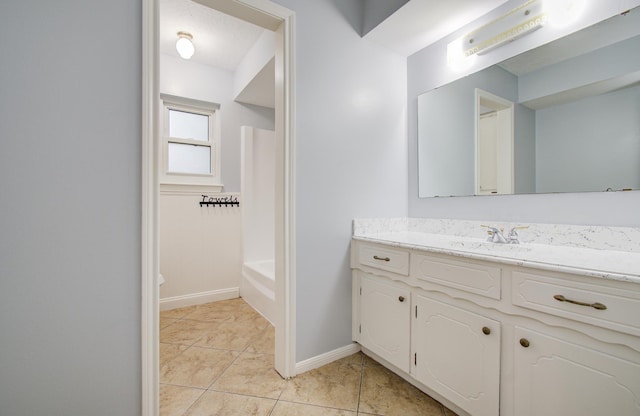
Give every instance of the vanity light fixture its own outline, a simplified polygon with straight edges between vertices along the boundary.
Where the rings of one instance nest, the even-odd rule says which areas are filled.
[[[482,26],[464,35],[448,44],[447,53],[448,66],[457,71],[463,71],[472,66],[473,62],[470,58],[487,53],[496,48],[533,32],[546,24],[556,27],[565,27],[576,21],[581,15],[586,6],[586,0],[528,0],[518,7]]]
[[[176,49],[181,58],[188,60],[192,57],[195,51],[195,48],[192,41],[193,37],[190,33],[181,31],[177,33],[178,37],[176,44]]]
[[[525,3],[483,26],[463,36],[462,40],[463,54],[468,57],[475,54],[481,55],[486,53],[509,42],[511,42],[540,28],[547,22],[547,14],[545,11],[541,0],[530,0]]]

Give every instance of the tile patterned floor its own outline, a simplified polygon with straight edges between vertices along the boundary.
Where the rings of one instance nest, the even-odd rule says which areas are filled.
[[[274,329],[268,322],[240,298],[160,312],[160,416],[355,416],[359,415],[412,416],[457,416],[442,405],[372,360],[359,353],[284,381],[273,369],[274,349]]]

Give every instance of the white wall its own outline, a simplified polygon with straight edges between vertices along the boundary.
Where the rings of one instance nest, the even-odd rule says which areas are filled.
[[[418,198],[418,165],[416,156],[409,156],[409,215],[414,217],[457,218],[519,222],[619,225],[624,226],[640,226],[640,218],[637,214],[637,208],[640,204],[640,192],[551,194],[438,198]],[[433,45],[418,52],[408,58],[408,113],[409,155],[417,155],[417,96],[465,75],[465,73],[455,73],[446,66],[446,45],[462,33],[513,8],[518,2],[514,0],[506,3],[488,16],[456,32]],[[575,24],[564,29],[542,29],[480,57],[472,70],[482,69],[531,48],[640,4],[637,0],[602,2],[591,0],[582,17]]]
[[[256,91],[246,91],[260,74],[261,71],[274,59],[275,53],[275,32],[265,29],[258,39],[242,59],[235,71],[233,82],[233,95],[236,99],[244,93],[252,96],[256,94]],[[259,86],[258,88],[264,89],[268,88],[269,94],[259,91],[269,97],[269,105],[264,105],[270,108],[274,108],[275,103],[273,103],[275,92],[275,83],[272,79],[268,86]]]
[[[99,1],[63,1],[5,0],[0,2],[0,92],[0,414],[15,416],[50,415],[140,416],[141,402],[140,314],[141,172],[141,2],[126,0]]]
[[[241,273],[241,211],[239,206],[200,206],[198,202],[203,200],[199,191],[187,193],[161,190],[159,204],[160,226],[160,271],[166,280],[160,289],[160,309],[167,309],[237,297],[239,292]],[[242,201],[238,194],[207,194],[213,197],[235,197]]]
[[[405,216],[407,211],[406,102],[406,60],[379,46],[361,38],[349,22],[360,12],[360,1],[340,1],[339,7],[334,0],[277,0],[281,4],[296,12],[296,59],[295,63],[296,109],[296,276],[297,362],[351,344],[351,277],[349,263],[349,248],[352,219],[356,217],[389,216]]]
[[[223,69],[203,65],[166,55],[160,55],[160,92],[173,95],[213,102],[220,104],[221,124],[221,178],[225,192],[240,192],[240,127],[245,124],[265,129],[274,129],[275,118],[273,109],[234,102],[233,96],[234,73]]]

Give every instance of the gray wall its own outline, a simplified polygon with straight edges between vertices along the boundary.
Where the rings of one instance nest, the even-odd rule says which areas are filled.
[[[535,122],[536,112],[520,104],[515,104],[515,131],[514,158],[515,192],[517,194],[534,193],[536,189],[535,176],[536,178],[536,158],[535,153],[536,149]]]
[[[349,249],[352,219],[356,217],[389,216],[405,216],[407,211],[406,82],[406,60],[382,47],[361,38],[349,23],[359,11],[358,1],[342,1],[340,11],[333,0],[277,0],[283,5],[296,12],[296,175],[297,281],[296,286],[297,318],[297,362],[351,344],[351,277],[349,263]]]
[[[424,49],[409,57],[407,61],[408,131],[409,161],[409,217],[456,218],[522,222],[616,225],[623,226],[640,226],[640,217],[637,212],[640,205],[640,192],[590,193],[492,196],[442,198],[418,198],[417,127],[417,97],[422,93],[461,77],[464,73],[454,73],[446,68],[446,45],[462,33],[511,9],[518,1],[509,1],[483,20],[461,29],[433,45]],[[546,27],[530,35],[504,46],[478,58],[475,70],[484,68],[564,34]],[[622,7],[618,4],[603,2],[594,5],[593,9],[585,10],[583,17],[574,27],[566,27],[564,31],[575,30],[576,26],[586,25],[615,14],[615,7]],[[636,1],[625,4],[626,8],[637,5]]]
[[[362,28],[361,35],[365,35],[376,27],[395,12],[408,2],[410,0],[363,0]]]
[[[536,167],[537,192],[554,192],[561,190],[589,191],[627,188],[640,189],[640,86],[626,89],[592,97],[568,104],[543,109],[536,111]]]
[[[4,0],[0,4],[0,92],[0,344],[0,414],[13,416],[54,415],[139,415],[141,407],[140,342],[141,80],[141,4],[130,0],[95,1],[75,0],[58,1]]]
[[[6,0],[0,3],[2,70],[0,77],[0,171],[2,198],[0,265],[0,415],[139,415],[141,406],[140,331],[141,8],[140,2],[118,0],[103,2],[72,0],[58,1]],[[349,257],[351,222],[354,217],[399,216],[407,214],[406,107],[406,60],[362,39],[348,23],[361,10],[359,1],[341,1],[341,12],[332,0],[279,0],[281,4],[297,12],[296,44],[297,284],[298,361],[350,344],[351,296]]]
[[[461,195],[474,195],[475,188],[475,89],[478,88],[513,102],[517,101],[518,93],[517,77],[499,67],[494,66],[418,96],[418,107],[420,116],[418,120],[418,134],[420,138],[418,147],[419,161],[419,183],[420,195],[440,196]]]
[[[524,102],[571,89],[637,72],[640,62],[640,35],[631,38],[570,59],[566,59],[552,65],[548,65],[542,68],[523,75],[518,78],[519,101]],[[635,30],[640,32],[640,27]]]
[[[2,198],[0,269],[0,415],[138,415],[140,411],[140,97],[141,15],[139,2],[68,0],[61,1],[5,0],[0,3],[0,51],[4,57],[0,74],[0,175]],[[358,1],[340,1],[340,11],[333,0],[277,0],[297,13],[296,43],[297,285],[298,362],[350,343],[350,304],[349,241],[352,217],[401,216],[407,213],[406,69],[405,60],[360,38],[349,23],[360,10]],[[417,200],[416,138],[415,124],[410,133],[409,214],[416,216],[475,218],[526,221],[639,225],[640,193],[537,195]],[[409,78],[409,123],[415,123],[416,97],[425,90]],[[429,68],[417,68],[425,77],[429,77]],[[21,49],[13,42],[19,32]]]

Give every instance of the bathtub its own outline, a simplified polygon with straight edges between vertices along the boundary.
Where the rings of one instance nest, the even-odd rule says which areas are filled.
[[[273,324],[275,316],[275,265],[273,260],[268,260],[264,261],[244,262],[242,269],[242,279],[240,289],[240,296],[249,304]]]

